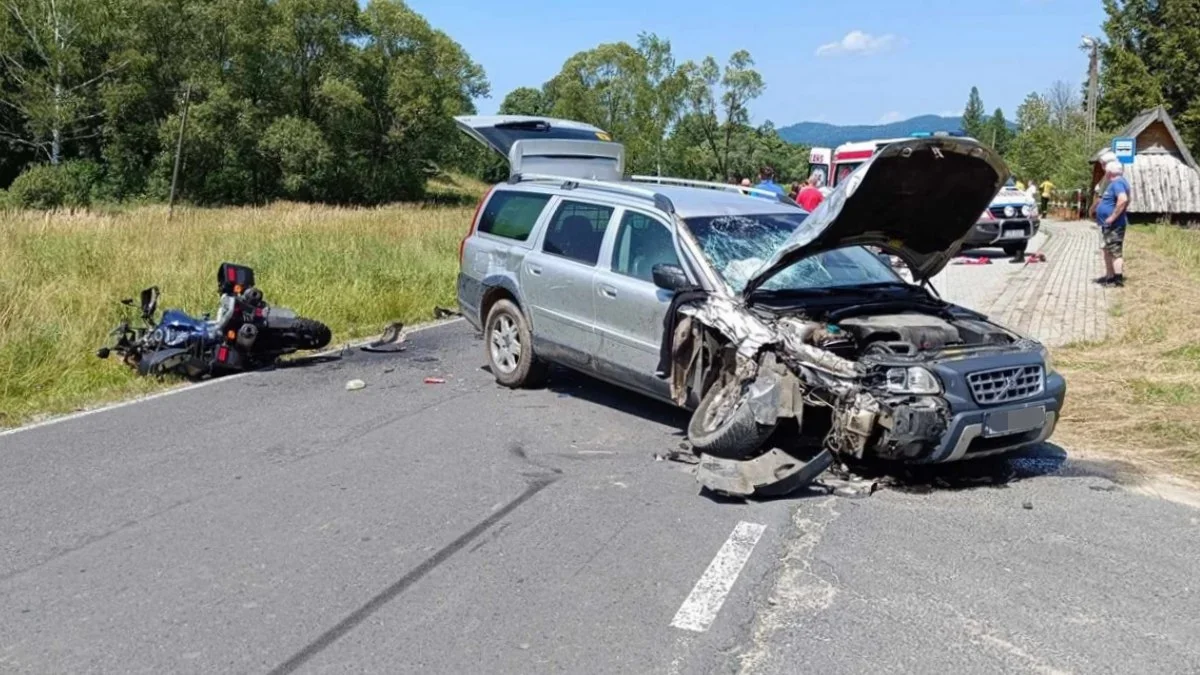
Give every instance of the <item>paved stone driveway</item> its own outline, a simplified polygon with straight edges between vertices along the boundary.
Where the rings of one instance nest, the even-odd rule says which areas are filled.
[[[984,265],[950,265],[931,282],[944,299],[985,313],[998,322],[1039,339],[1049,346],[1059,346],[1078,341],[1104,339],[1108,328],[1108,291],[1091,281],[1103,274],[1103,264],[1099,248],[1100,242],[1095,225],[1085,221],[1044,221],[1041,230],[1029,247],[1030,252],[1040,251],[1046,255],[1046,262],[1014,264],[999,251],[967,252],[971,256],[991,254],[993,263]]]

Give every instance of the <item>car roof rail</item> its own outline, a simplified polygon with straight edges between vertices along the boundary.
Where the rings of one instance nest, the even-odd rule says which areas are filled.
[[[654,190],[614,182],[548,174],[524,173],[514,173],[508,179],[508,184],[516,184],[522,182],[544,182],[559,183],[562,190],[568,190],[584,187],[595,190],[642,198],[653,202],[654,206],[668,214],[675,214],[675,207],[671,200],[666,196]]]
[[[714,189],[746,195],[760,195],[773,198],[785,204],[796,205],[796,203],[785,195],[773,191],[760,188],[742,186],[716,182],[662,176],[634,175],[628,179],[635,182],[655,183],[691,187]]]

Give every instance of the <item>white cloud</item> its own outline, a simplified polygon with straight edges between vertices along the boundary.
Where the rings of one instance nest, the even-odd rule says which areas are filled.
[[[816,50],[816,56],[831,56],[845,54],[854,54],[865,55],[877,53],[890,49],[896,42],[896,37],[891,34],[875,36],[859,30],[852,30],[840,40],[822,45]]]
[[[876,124],[887,124],[900,121],[904,119],[901,113],[897,111],[889,111],[880,117]]]

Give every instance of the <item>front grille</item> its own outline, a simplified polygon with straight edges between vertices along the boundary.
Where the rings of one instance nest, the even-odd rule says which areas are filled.
[[[1023,218],[1021,211],[1021,207],[1014,205],[1013,208],[1013,216],[1006,216],[1004,212],[1006,207],[1002,206],[989,208],[990,213],[997,219],[1016,218]]]
[[[1028,365],[968,373],[967,378],[974,400],[981,405],[990,405],[1022,400],[1041,394],[1044,388],[1044,373],[1041,365]]]

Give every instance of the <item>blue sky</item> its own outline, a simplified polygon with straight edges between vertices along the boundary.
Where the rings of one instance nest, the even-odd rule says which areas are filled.
[[[1086,55],[1077,48],[1082,33],[1099,34],[1104,15],[1100,0],[839,0],[760,3],[668,0],[501,2],[494,0],[409,0],[409,5],[456,40],[486,69],[493,96],[478,102],[480,113],[493,113],[507,92],[519,86],[539,86],[554,75],[568,56],[604,42],[633,41],[643,29],[669,39],[680,61],[713,55],[722,63],[735,49],[749,49],[768,86],[764,95],[752,106],[756,123],[770,118],[778,127],[801,121],[822,121],[840,124],[868,124],[903,119],[920,114],[961,114],[971,86],[978,86],[989,113],[999,105],[1012,120],[1016,107],[1028,92],[1045,90],[1055,79],[1080,84],[1086,73]]]

